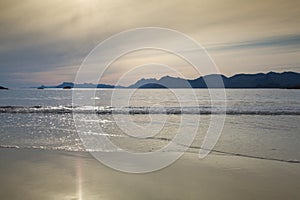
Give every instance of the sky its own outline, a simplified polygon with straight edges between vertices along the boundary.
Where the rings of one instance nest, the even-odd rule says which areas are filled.
[[[160,27],[176,30],[194,39],[203,46],[218,67],[219,72],[228,76],[239,73],[253,73],[275,71],[279,72],[286,71],[300,72],[300,0],[254,0],[250,1],[236,0],[96,0],[0,0],[0,85],[11,87],[23,87],[43,85],[55,85],[63,81],[73,81],[80,66],[86,57],[99,43],[112,36],[126,30],[144,27]],[[178,57],[156,50],[145,50],[125,55],[112,63],[101,77],[101,83],[114,84],[126,75],[123,84],[131,84],[141,78],[159,78],[165,75],[178,76],[191,79],[201,76],[187,63]],[[100,60],[94,65],[101,67]],[[162,36],[161,40],[169,39]],[[172,72],[179,71],[180,75]]]

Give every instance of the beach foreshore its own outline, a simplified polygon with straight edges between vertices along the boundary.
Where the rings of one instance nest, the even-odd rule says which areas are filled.
[[[27,149],[16,149],[2,148],[0,152],[0,199],[46,200],[50,199],[69,200],[89,200],[108,199],[112,200],[123,199],[203,199],[217,200],[252,199],[296,199],[300,199],[299,187],[300,183],[300,164],[256,159],[224,155],[211,155],[200,161],[197,154],[186,153],[172,165],[158,171],[144,174],[131,174],[119,172],[103,165],[86,152],[73,152]]]

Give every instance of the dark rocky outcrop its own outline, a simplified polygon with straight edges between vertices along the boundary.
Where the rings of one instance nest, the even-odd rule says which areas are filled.
[[[0,85],[0,90],[8,90],[8,88],[1,86]]]
[[[72,89],[72,87],[70,86],[64,86],[63,89]]]
[[[41,85],[41,86],[36,89],[45,89],[47,87],[43,85]]]

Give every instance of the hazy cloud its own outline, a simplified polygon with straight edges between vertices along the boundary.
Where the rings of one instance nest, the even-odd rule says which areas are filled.
[[[0,84],[13,86],[21,84],[30,85],[39,83],[50,84],[65,80],[73,80],[77,69],[87,54],[100,42],[112,35],[125,30],[139,27],[156,26],[174,29],[182,32],[194,38],[205,46],[219,67],[221,72],[228,75],[240,72],[251,72],[275,70],[282,71],[287,70],[300,71],[300,54],[299,50],[300,44],[300,0],[255,0],[251,1],[229,0],[224,1],[214,0],[193,0],[183,1],[179,0],[153,1],[119,0],[114,1],[106,0],[101,1],[93,0],[46,0],[42,1],[36,0],[2,0],[0,4]],[[131,56],[115,64],[104,80],[110,82],[127,71],[129,67],[120,67],[131,60],[132,64],[139,63],[139,57]],[[144,59],[144,61],[165,60],[167,56],[163,55],[155,55],[153,59]],[[145,74],[160,76],[165,73],[145,69]],[[193,71],[181,66],[187,76],[198,76]],[[179,62],[173,64],[180,70]],[[132,76],[132,82],[139,77]]]

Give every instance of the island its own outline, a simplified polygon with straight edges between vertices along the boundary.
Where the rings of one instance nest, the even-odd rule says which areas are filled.
[[[0,90],[8,90],[8,88],[1,86],[0,85]]]

